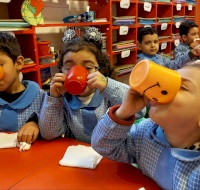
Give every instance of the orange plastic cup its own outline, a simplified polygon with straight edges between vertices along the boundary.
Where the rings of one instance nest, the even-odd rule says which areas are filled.
[[[151,100],[155,102],[163,103],[167,103],[171,101],[176,95],[179,90],[180,90],[181,82],[181,78],[180,74],[176,71],[157,64],[150,60],[146,59],[144,59],[137,63],[135,67],[133,69],[130,75],[129,82],[131,88],[146,96]]]
[[[4,71],[2,67],[0,65],[0,82],[4,77]]]
[[[64,85],[67,90],[70,94],[77,95],[81,94],[85,89],[87,85],[87,80],[88,72],[86,68],[82,66],[78,65],[74,65],[76,66],[71,67],[68,72],[67,75]]]

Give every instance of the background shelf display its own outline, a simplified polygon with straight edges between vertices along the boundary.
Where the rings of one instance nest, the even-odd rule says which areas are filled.
[[[38,35],[36,31],[39,29],[44,30],[48,28],[52,29],[53,28],[62,27],[66,29],[70,27],[79,27],[81,28],[91,26],[98,27],[105,36],[105,42],[106,52],[108,55],[112,64],[119,67],[127,71],[131,70],[130,68],[136,64],[137,60],[137,54],[139,51],[137,44],[137,36],[140,29],[147,26],[155,27],[158,31],[159,39],[159,53],[172,59],[173,51],[177,44],[177,40],[180,40],[178,33],[179,33],[179,26],[183,19],[188,19],[196,21],[199,24],[197,19],[200,13],[196,13],[200,5],[193,3],[181,3],[178,7],[176,3],[167,1],[163,2],[159,1],[149,2],[134,0],[130,0],[130,6],[126,8],[121,8],[120,6],[121,0],[90,0],[85,1],[96,14],[97,22],[87,22],[67,23],[63,23],[62,20],[52,21],[45,20],[45,25],[32,26],[24,25],[17,27],[10,28],[10,24],[5,29],[3,25],[6,22],[0,20],[0,31],[8,30],[13,31],[18,39],[21,46],[23,56],[32,60],[33,60],[33,64],[25,65],[22,71],[25,79],[35,80],[42,88],[41,73],[41,69],[57,66],[57,62],[40,65],[39,60],[37,42]],[[24,0],[20,0],[16,1],[12,1],[7,4],[7,10],[9,17],[8,19],[22,19],[21,12],[21,5]],[[128,41],[132,41],[131,45],[123,48],[120,45],[118,49],[112,45],[123,41]],[[114,22],[118,19],[132,20],[131,22],[119,25]],[[53,37],[60,39],[62,43],[63,32],[60,30],[62,34]],[[120,77],[116,77],[117,80],[120,80]],[[77,9],[75,5],[73,9]],[[127,75],[127,72],[123,73]],[[63,0],[63,2],[67,2]]]

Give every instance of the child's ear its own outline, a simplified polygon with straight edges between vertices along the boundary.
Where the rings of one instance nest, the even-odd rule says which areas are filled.
[[[15,65],[18,71],[19,71],[23,68],[24,64],[24,57],[22,56],[18,56],[16,62],[15,60]]]
[[[139,50],[141,50],[141,43],[140,45],[139,41],[137,41],[137,45]]]
[[[183,41],[184,43],[187,39],[187,36],[186,35],[182,35],[181,38]]]

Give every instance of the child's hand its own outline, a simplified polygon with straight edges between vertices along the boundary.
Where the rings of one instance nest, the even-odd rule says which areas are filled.
[[[32,142],[33,142],[37,139],[39,132],[39,128],[37,124],[33,121],[31,121],[23,125],[21,129],[19,130],[17,138],[18,142],[18,143],[23,142],[25,142],[29,144]]]
[[[191,51],[191,53],[195,56],[200,56],[200,45],[198,45],[194,47]]]
[[[143,109],[148,103],[149,101],[149,99],[144,96],[141,96],[139,93],[132,89],[129,89],[126,95],[123,100],[122,104],[121,105],[115,113],[116,117],[120,118],[118,119],[126,120],[132,116],[136,113]]]
[[[64,84],[65,78],[66,80],[66,75],[62,73],[56,73],[53,78],[50,85],[50,96],[58,98],[56,97],[58,97],[62,96],[66,91]]]
[[[98,71],[95,72],[90,74],[87,76],[88,81],[87,79],[87,85],[93,88],[96,88],[100,90],[101,92],[106,88],[107,84],[107,78]]]
[[[189,44],[190,48],[193,48],[199,45],[200,41],[200,38],[197,38],[195,39],[194,40],[190,45]]]

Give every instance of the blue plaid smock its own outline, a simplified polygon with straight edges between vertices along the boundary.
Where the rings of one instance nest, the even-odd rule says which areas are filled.
[[[27,87],[23,93],[18,99],[13,102],[9,103],[4,100],[0,98],[0,131],[2,131],[17,132],[26,122],[29,118],[34,112],[39,116],[40,111],[44,97],[45,93],[45,91],[41,90],[38,84],[32,81],[29,81],[25,80],[21,82]]]
[[[105,114],[99,121],[93,132],[91,139],[91,144],[94,149],[103,156],[113,160],[127,163],[131,164],[136,162],[143,174],[148,176],[154,180],[162,189],[169,190],[200,190],[200,151],[189,150],[185,149],[172,148],[166,138],[164,134],[162,129],[155,123],[150,119],[144,120],[138,124],[130,126],[123,126],[114,122],[109,116],[108,114]],[[132,177],[134,178],[134,174]]]
[[[173,53],[174,57],[174,59],[178,59],[179,58],[190,51],[191,49],[189,46],[182,42],[181,41],[177,47],[176,46]]]
[[[174,59],[177,60],[178,59],[185,54],[189,53],[189,52],[192,48],[189,47],[189,46],[182,42],[180,42],[180,44],[175,48],[173,53],[174,55]],[[192,60],[194,61],[200,58],[200,57],[194,57]]]
[[[85,106],[80,102],[76,96],[69,95],[69,94],[59,98],[50,97],[48,94],[46,94],[43,105],[39,122],[39,125],[41,136],[46,139],[53,139],[65,134],[66,137],[72,137],[78,140],[85,142],[90,143],[91,138],[91,134],[95,126],[96,126],[97,120],[101,118],[106,112],[109,107],[121,103],[129,87],[129,86],[125,84],[112,79],[108,78],[108,83],[106,88],[100,93],[97,89],[89,105]],[[141,112],[137,118],[145,116]],[[87,128],[89,124],[91,124],[91,128]]]

